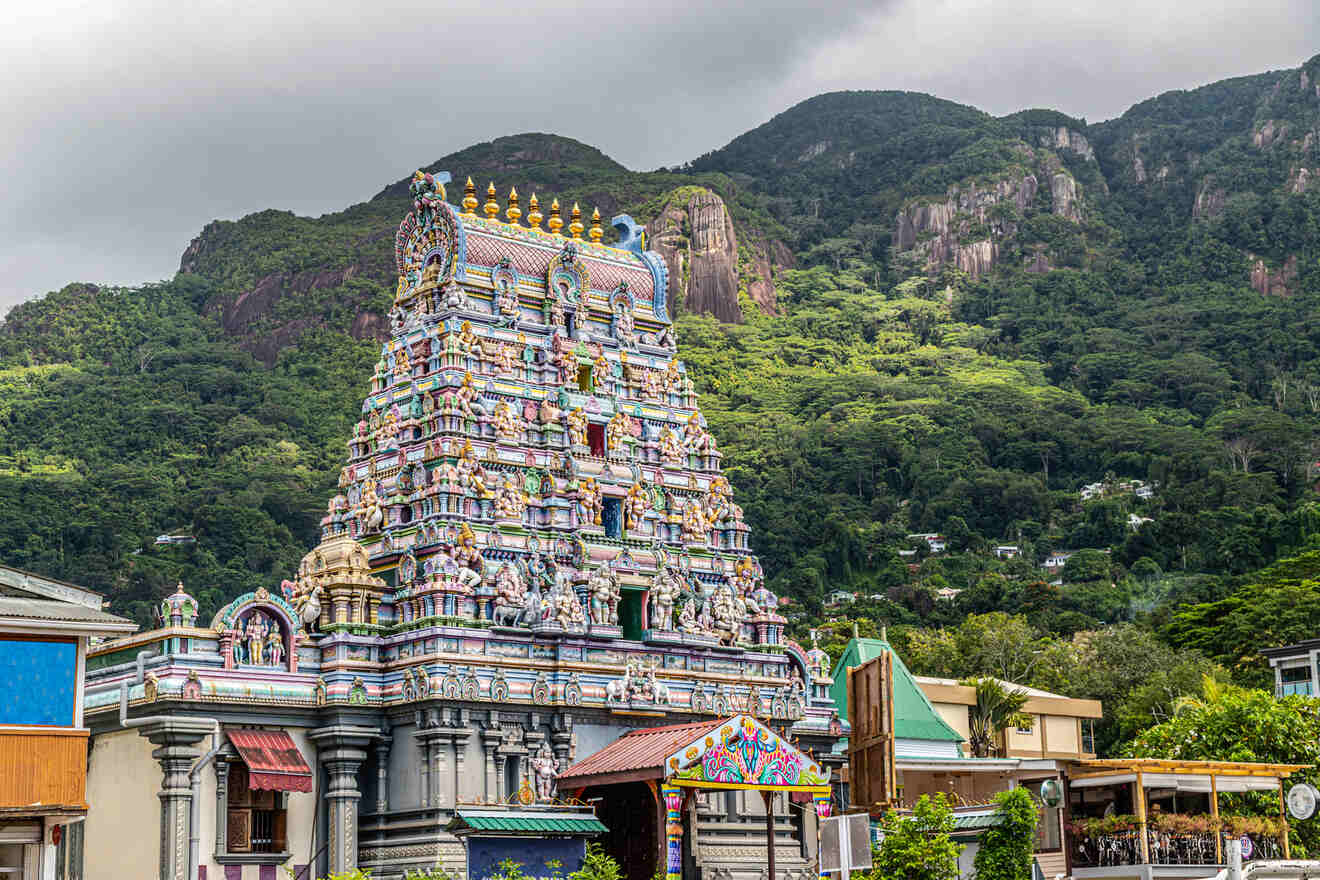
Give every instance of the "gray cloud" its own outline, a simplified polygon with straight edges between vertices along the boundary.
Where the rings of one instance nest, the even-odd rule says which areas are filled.
[[[1116,0],[1084,6],[1039,0],[895,0],[821,5],[807,0],[728,4],[681,0],[660,4],[419,3],[400,0],[279,3],[45,0],[5,10],[11,22],[0,34],[7,75],[0,121],[0,168],[7,186],[0,208],[0,309],[71,281],[138,282],[172,275],[184,245],[208,221],[272,207],[317,215],[362,200],[411,169],[472,143],[519,131],[552,131],[587,141],[634,169],[678,163],[720,146],[803,98],[838,87],[918,89],[1001,113],[1047,105],[1095,120],[1112,116],[1144,97],[1229,76],[1295,65],[1313,52],[1320,25],[1309,0],[1192,2]]]

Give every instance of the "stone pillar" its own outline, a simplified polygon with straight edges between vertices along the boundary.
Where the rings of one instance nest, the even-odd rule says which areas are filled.
[[[318,746],[318,758],[328,772],[329,782],[323,796],[327,805],[327,839],[328,873],[333,874],[353,871],[358,865],[358,812],[361,792],[358,786],[357,773],[367,756],[368,745],[382,737],[378,729],[345,725],[333,725],[312,731],[309,738]]]
[[[662,793],[666,809],[666,880],[682,880],[682,829],[681,809],[684,798],[684,791],[677,787],[667,785],[662,787]]]
[[[446,807],[445,779],[446,773],[445,759],[447,748],[453,740],[446,734],[433,735],[431,742],[432,758],[434,762],[431,773],[432,779],[432,806],[439,808]]]
[[[506,775],[505,771],[506,765],[506,756],[498,753],[495,755],[496,773],[496,779],[495,800],[502,802],[506,796],[504,791]]]
[[[502,740],[502,735],[500,729],[493,729],[488,727],[482,731],[482,739],[485,761],[485,798],[488,802],[498,800],[499,798],[496,770],[496,751]],[[502,758],[499,763],[499,772],[503,772],[503,763]]]
[[[454,754],[454,794],[453,805],[456,809],[463,794],[461,786],[464,775],[464,766],[469,732],[464,731],[455,734],[453,738]]]
[[[391,739],[386,736],[376,743],[375,752],[377,763],[377,797],[376,810],[379,814],[389,810],[389,763]]]
[[[161,880],[188,880],[189,825],[191,801],[189,774],[194,761],[202,754],[198,744],[215,731],[214,726],[208,722],[192,719],[166,719],[140,728],[139,733],[158,747],[151,754],[161,766],[163,777],[158,797],[161,803],[160,822],[160,854],[159,867]]]
[[[429,807],[431,802],[430,785],[430,741],[419,737],[419,744],[421,759],[419,763],[420,775],[420,788],[419,807],[424,808]]]
[[[216,756],[214,763],[214,770],[216,778],[215,852],[223,853],[228,851],[227,830],[228,808],[228,795],[229,759],[224,753]]]

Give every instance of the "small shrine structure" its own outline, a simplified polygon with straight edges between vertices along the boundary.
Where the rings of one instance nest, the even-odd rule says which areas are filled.
[[[578,798],[600,799],[605,815],[621,815],[631,801],[629,789],[642,785],[663,797],[662,809],[633,812],[631,821],[607,837],[607,847],[617,857],[627,876],[655,876],[657,848],[646,843],[660,839],[659,829],[664,828],[663,865],[669,880],[700,876],[715,869],[695,846],[697,799],[713,793],[757,792],[764,807],[766,829],[763,864],[769,877],[778,877],[778,867],[793,868],[790,874],[804,871],[801,847],[794,844],[793,833],[782,833],[776,815],[788,817],[787,799],[813,803],[817,820],[831,815],[830,772],[779,735],[751,716],[740,715],[714,722],[707,721],[630,731],[619,739],[564,771],[559,778],[560,789],[571,788]]]
[[[483,203],[470,179],[457,206],[447,201],[448,174],[418,172],[411,181],[412,205],[393,242],[397,284],[388,326],[316,545],[287,582],[237,598],[199,627],[196,602],[182,590],[164,601],[160,629],[101,647],[89,657],[85,708],[94,736],[88,787],[125,808],[87,826],[88,855],[117,851],[118,816],[161,815],[160,877],[264,877],[265,868],[283,864],[319,877],[360,867],[385,880],[436,864],[459,876],[467,871],[477,806],[515,812],[533,803],[542,819],[565,796],[557,774],[640,729],[675,723],[710,730],[756,730],[766,744],[791,740],[815,795],[845,758],[836,747],[844,728],[829,698],[828,662],[785,637],[785,620],[749,543],[750,534],[675,339],[668,304],[669,267],[644,245],[645,230],[624,214],[614,218],[611,244],[598,214],[527,200],[510,191],[503,209],[491,185]],[[670,774],[695,822],[686,838],[699,856],[687,876],[753,880],[762,874],[767,805],[754,791],[686,785]],[[262,790],[231,730],[286,736],[288,764],[309,767],[311,789]],[[780,803],[771,822],[783,866],[795,877],[811,876],[816,814]],[[628,831],[627,804],[656,815],[668,799],[658,786],[609,792],[610,811],[594,815],[612,834]],[[215,769],[190,780],[192,760],[209,754]],[[155,866],[133,865],[132,876],[151,876]],[[196,797],[207,805],[193,824]]]

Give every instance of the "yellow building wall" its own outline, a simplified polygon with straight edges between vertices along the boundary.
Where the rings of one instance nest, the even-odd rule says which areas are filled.
[[[122,880],[126,878],[153,878],[159,874],[159,828],[160,802],[157,796],[162,780],[161,768],[151,755],[153,746],[134,729],[96,736],[93,741],[87,784],[88,811],[84,842],[84,875],[87,880]]]
[[[1010,755],[1028,752],[1039,755],[1042,750],[1042,717],[1033,715],[1033,725],[1030,733],[1023,733],[1013,726],[1005,731],[1005,744]]]
[[[963,704],[932,702],[933,706],[942,719],[961,735],[965,743],[969,740],[970,734],[968,706]]]
[[[1070,755],[1081,755],[1081,745],[1079,740],[1077,719],[1069,716],[1043,716],[1046,729],[1047,746],[1050,753],[1066,753]]]

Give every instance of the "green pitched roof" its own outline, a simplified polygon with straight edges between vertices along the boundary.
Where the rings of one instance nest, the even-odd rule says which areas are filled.
[[[464,830],[493,831],[523,833],[552,833],[593,834],[609,831],[604,824],[592,816],[557,813],[533,814],[525,812],[491,813],[468,812],[460,810],[448,826],[448,830]]]
[[[888,650],[893,655],[894,716],[895,737],[907,739],[961,742],[963,737],[941,718],[898,655],[885,640],[866,638],[854,638],[849,641],[837,665],[830,693],[841,717],[848,717],[846,669],[859,666]]]

